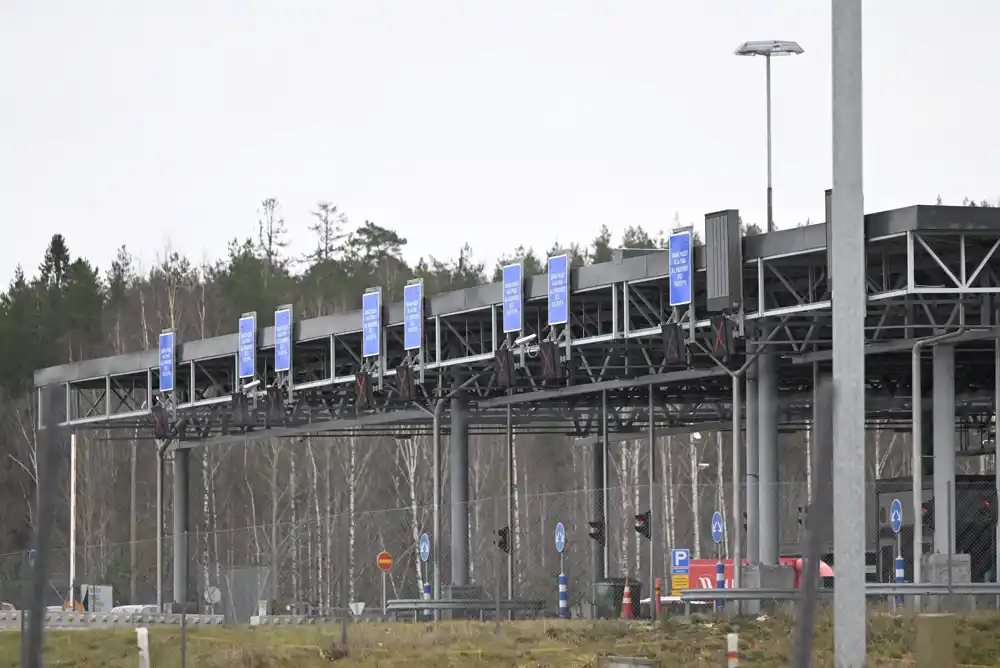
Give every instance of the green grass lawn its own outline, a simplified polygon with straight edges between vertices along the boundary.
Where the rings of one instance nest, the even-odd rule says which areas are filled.
[[[575,622],[545,621],[504,623],[498,636],[492,623],[444,622],[438,624],[364,623],[350,625],[348,656],[339,653],[340,626],[330,625],[255,629],[217,627],[192,629],[188,638],[188,666],[195,668],[311,668],[320,666],[371,667],[408,666],[412,668],[526,666],[560,668],[593,666],[596,656],[610,654],[659,658],[661,667],[724,667],[726,634],[738,630],[741,639],[740,666],[785,667],[792,642],[792,621],[783,618],[734,622],[707,617],[673,618],[656,628],[641,622]],[[138,664],[134,630],[53,632],[46,633],[45,666],[72,668],[135,668]],[[958,623],[957,643],[959,663],[967,665],[1000,666],[1000,614],[965,615]],[[913,635],[912,618],[874,615],[869,624],[870,666],[906,666]],[[153,628],[150,632],[152,668],[180,667],[180,629]],[[816,636],[817,666],[831,666],[832,634],[829,618],[820,619]],[[19,634],[0,632],[0,668],[19,666]]]

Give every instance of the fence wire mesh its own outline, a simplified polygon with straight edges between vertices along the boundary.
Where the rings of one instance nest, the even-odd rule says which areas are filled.
[[[578,616],[594,601],[594,583],[605,575],[595,571],[594,551],[604,549],[588,535],[599,507],[606,507],[607,577],[639,580],[645,599],[652,588],[648,578],[662,578],[665,593],[669,588],[670,550],[688,548],[694,560],[731,559],[734,545],[731,485],[705,484],[639,485],[569,492],[484,497],[454,509],[448,504],[441,507],[442,533],[436,541],[432,533],[432,507],[422,504],[386,510],[327,514],[303,507],[294,520],[237,529],[193,531],[189,536],[190,564],[187,600],[197,602],[200,611],[226,615],[232,621],[247,621],[265,599],[275,612],[321,611],[362,600],[370,610],[381,608],[382,575],[375,558],[383,549],[394,557],[386,580],[387,598],[420,598],[424,581],[432,581],[435,561],[444,586],[465,583],[491,599],[498,589],[519,599],[542,600],[553,615],[558,607],[558,573],[567,574],[570,608]],[[918,515],[923,531],[922,581],[958,584],[996,582],[997,493],[992,482],[960,476],[946,503],[955,509],[950,546],[939,526],[949,513],[938,509],[928,480],[921,508],[914,514],[912,493],[905,481],[880,481],[868,487],[866,530],[868,582],[895,582],[898,557],[902,557],[903,580],[913,582],[913,519]],[[156,541],[145,540],[134,543],[78,545],[75,556],[76,584],[111,586],[111,591],[84,602],[88,605],[156,604]],[[778,517],[775,531],[781,556],[800,556],[808,503],[806,483],[781,483],[774,489]],[[26,552],[0,555],[0,599],[7,608],[24,607],[34,555]],[[69,550],[50,551],[52,568],[45,603],[61,607],[69,600]],[[172,534],[163,537],[163,601],[174,601]],[[467,564],[453,563],[451,517],[467,523]],[[635,531],[636,516],[651,510],[651,541]],[[717,510],[723,517],[723,538],[718,548],[712,538],[711,519]],[[566,527],[566,548],[562,556],[556,551],[554,533],[559,521]],[[431,561],[421,562],[419,544],[422,533],[431,534]],[[892,529],[892,500],[899,498],[903,512],[898,536]],[[499,531],[509,526],[510,556],[499,548]],[[825,560],[833,569],[832,536],[825,537]],[[508,557],[512,563],[513,578],[508,585]],[[78,587],[73,598],[79,602],[85,592]]]

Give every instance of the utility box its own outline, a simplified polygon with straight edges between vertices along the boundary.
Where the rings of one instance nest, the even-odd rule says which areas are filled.
[[[706,214],[705,219],[706,242],[705,246],[706,268],[706,304],[708,312],[738,311],[743,306],[743,287],[742,282],[743,260],[739,210],[732,209]]]
[[[625,578],[608,578],[594,583],[594,602],[597,619],[616,619],[621,617],[626,580]],[[634,612],[641,609],[641,582],[629,578],[628,583]]]

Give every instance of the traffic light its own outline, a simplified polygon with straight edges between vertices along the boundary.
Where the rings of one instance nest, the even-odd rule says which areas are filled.
[[[372,408],[374,401],[370,375],[366,371],[362,371],[355,374],[355,390],[356,406],[357,410],[364,410]]]
[[[680,365],[685,365],[687,361],[686,349],[686,345],[684,341],[684,333],[679,323],[666,323],[661,327],[664,350],[664,358],[666,363],[673,366]]]
[[[496,540],[494,541],[501,551],[508,554],[510,553],[510,527],[508,525],[495,532],[497,536]]]
[[[416,389],[413,372],[413,368],[408,364],[402,364],[396,368],[396,388],[400,399],[404,401],[412,401],[416,399]]]
[[[590,521],[588,523],[591,528],[589,536],[603,546],[606,542],[605,527],[603,521]]]
[[[651,539],[651,510],[648,510],[644,513],[635,515],[635,531],[647,539]]]
[[[269,386],[266,392],[266,411],[267,419],[269,424],[279,424],[284,420],[285,414],[285,397],[283,389],[277,386]]]
[[[712,315],[710,320],[711,326],[711,351],[714,356],[724,358],[734,353],[733,338],[733,330],[732,323],[726,315],[722,314]]]
[[[744,533],[745,535],[748,531],[748,516],[746,511],[745,510],[742,514],[743,518],[743,525]]]
[[[798,523],[800,526],[804,525],[807,517],[808,510],[806,506],[800,506],[797,506],[798,518]]]
[[[498,387],[505,389],[515,385],[515,369],[513,353],[509,348],[504,347],[495,351],[493,364]]]
[[[922,522],[924,527],[933,530],[934,528],[934,499],[923,502],[921,507],[922,517]]]
[[[162,404],[156,403],[151,409],[151,414],[153,425],[154,438],[162,440],[167,439],[170,435],[170,431],[168,414],[166,409]]]
[[[551,341],[542,341],[539,345],[539,355],[541,360],[542,372],[542,378],[546,381],[553,381],[562,379],[565,375],[557,342]]]

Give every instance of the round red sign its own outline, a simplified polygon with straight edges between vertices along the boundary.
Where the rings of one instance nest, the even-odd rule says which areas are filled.
[[[378,554],[377,559],[377,564],[379,568],[385,572],[389,572],[393,564],[393,560],[392,555],[385,551],[383,551]]]

